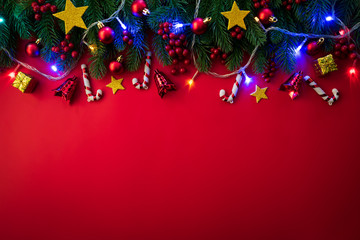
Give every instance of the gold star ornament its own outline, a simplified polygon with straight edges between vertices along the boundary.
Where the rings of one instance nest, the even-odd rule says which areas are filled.
[[[75,7],[71,1],[72,0],[66,0],[65,10],[61,12],[52,15],[64,21],[65,23],[65,34],[69,33],[73,27],[77,27],[87,29],[87,28],[82,18],[83,14],[84,14],[88,7],[89,6],[79,7]]]
[[[124,90],[126,89],[122,86],[123,78],[121,79],[117,79],[119,80],[115,79],[112,75],[111,79],[111,83],[107,85],[106,86],[110,88],[112,88],[113,92],[113,94],[117,94],[115,93],[119,90]]]
[[[242,28],[246,30],[246,26],[244,20],[244,19],[250,12],[251,11],[244,10],[240,10],[236,2],[234,1],[231,11],[225,12],[220,13],[228,19],[228,30],[229,30],[235,26],[237,25]]]
[[[267,89],[269,88],[265,87],[267,88],[261,88],[256,85],[256,91],[250,95],[256,97],[256,100],[258,104],[262,99],[268,99],[267,95],[266,94]]]

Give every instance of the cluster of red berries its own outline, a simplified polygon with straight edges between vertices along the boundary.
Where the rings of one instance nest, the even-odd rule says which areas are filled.
[[[270,82],[271,78],[273,78],[275,75],[276,69],[277,71],[276,66],[276,64],[273,58],[270,58],[269,61],[269,63],[265,70],[263,75],[261,76],[264,78],[265,82]]]
[[[213,60],[217,59],[221,59],[221,64],[225,65],[226,64],[226,60],[228,56],[227,54],[222,52],[220,48],[211,48],[211,52],[210,59]]]
[[[67,34],[65,37],[64,41],[63,41],[57,46],[52,47],[52,52],[59,54],[61,54],[60,57],[63,61],[66,60],[67,56],[67,54],[71,52],[71,56],[75,59],[76,58],[80,55],[79,54],[77,51],[71,51],[74,47],[74,45],[71,41],[70,43],[71,35]]]
[[[167,44],[165,48],[172,60],[173,65],[178,65],[182,62],[185,65],[190,65],[191,62],[190,57],[190,51],[186,48],[188,43],[186,39],[186,35],[184,34],[176,34],[170,31],[173,26],[172,23],[167,22],[159,24],[158,36],[159,34],[164,40],[168,41],[168,46]],[[174,67],[171,71],[172,75],[176,75],[178,72],[182,74],[186,72],[187,71],[185,67],[180,67],[178,70],[178,67]]]
[[[335,50],[334,55],[337,57],[344,58],[348,57],[354,60],[359,57],[358,56],[356,52],[356,46],[354,43],[350,43],[348,39],[347,38],[343,38],[338,40],[335,46]]]
[[[129,46],[133,45],[133,41],[131,33],[126,30],[124,30],[123,33],[123,41],[129,45]]]
[[[292,5],[295,1],[295,4],[299,4],[298,5],[302,3],[308,1],[306,0],[294,0],[296,1],[290,0],[284,0],[282,3],[283,6],[289,11],[293,10],[292,9]]]
[[[254,6],[254,7],[258,9],[261,8],[268,8],[268,4],[270,3],[270,0],[253,0]]]
[[[35,17],[34,15],[35,20],[39,21],[43,18],[42,17],[41,13],[44,13],[50,11],[53,13],[56,13],[57,11],[57,6],[53,5],[52,5],[49,3],[45,3],[46,0],[37,0],[37,2],[32,2],[31,6],[32,6],[34,13],[35,11]]]
[[[241,28],[237,26],[237,27],[232,28],[230,32],[232,38],[234,38],[238,40],[240,40],[244,37],[245,33]]]

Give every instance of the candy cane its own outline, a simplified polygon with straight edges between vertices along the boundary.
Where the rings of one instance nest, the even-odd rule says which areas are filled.
[[[241,72],[237,75],[236,80],[233,86],[231,95],[228,97],[227,98],[226,93],[224,89],[220,90],[220,98],[224,101],[232,104],[236,96],[242,81],[243,76],[243,72]]]
[[[84,64],[82,64],[81,67],[82,68],[84,84],[85,88],[85,92],[87,96],[87,100],[88,102],[92,102],[96,100],[98,100],[97,101],[101,99],[103,92],[102,94],[102,90],[98,89],[97,92],[96,96],[95,96],[92,94],[90,82],[88,78],[89,76],[87,70],[87,66]]]
[[[332,91],[333,95],[334,96],[330,97],[318,86],[316,82],[308,76],[307,75],[304,79],[309,85],[310,86],[314,89],[317,94],[322,97],[325,102],[326,100],[331,107],[335,101],[336,102],[339,98],[339,92],[338,90],[334,88]]]
[[[148,51],[147,53],[146,62],[145,66],[144,71],[143,83],[139,83],[137,78],[133,78],[132,82],[136,89],[143,89],[148,90],[149,80],[150,74],[151,56],[152,55],[151,51]]]

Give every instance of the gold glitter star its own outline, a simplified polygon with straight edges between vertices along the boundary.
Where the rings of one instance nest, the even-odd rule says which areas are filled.
[[[125,89],[122,85],[123,78],[121,79],[117,79],[119,80],[115,79],[112,75],[111,79],[111,83],[110,83],[107,85],[106,86],[110,88],[112,88],[113,92],[113,94],[117,94],[115,93],[119,90],[125,90]]]
[[[242,28],[246,30],[246,26],[244,20],[244,19],[250,12],[251,11],[244,10],[240,10],[236,2],[234,1],[231,11],[225,12],[220,13],[229,20],[228,23],[228,30],[229,30],[235,26],[237,25]]]
[[[269,88],[265,87],[267,88],[261,88],[256,85],[256,91],[250,95],[256,97],[256,100],[258,104],[262,99],[268,99],[267,95],[266,94],[267,89]]]
[[[71,1],[72,0],[66,0],[65,10],[61,12],[52,15],[64,21],[65,23],[65,33],[68,34],[71,30],[73,27],[77,27],[87,29],[87,28],[82,18],[82,16],[85,12],[87,10],[88,6],[80,7],[75,7]]]

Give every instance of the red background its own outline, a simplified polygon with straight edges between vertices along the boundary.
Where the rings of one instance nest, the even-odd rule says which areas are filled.
[[[142,78],[143,71],[123,74],[125,90],[113,95],[110,88],[104,86],[110,82],[110,75],[99,81],[91,80],[94,92],[100,87],[104,92],[103,100],[93,103],[87,103],[82,81],[80,66],[72,73],[81,79],[72,104],[68,105],[51,91],[63,82],[51,82],[23,68],[21,70],[39,79],[39,85],[32,94],[23,94],[12,86],[7,72],[0,75],[0,132],[0,238],[5,240],[18,239],[158,239],[290,239],[294,240],[345,239],[360,239],[360,195],[358,137],[360,132],[359,85],[347,76],[349,62],[343,61],[340,65],[340,70],[323,79],[313,78],[329,93],[335,86],[341,93],[340,101],[330,108],[309,86],[303,86],[301,96],[293,102],[285,92],[278,91],[279,86],[288,76],[280,73],[268,84],[253,74],[254,82],[248,87],[242,86],[233,106],[220,101],[218,93],[221,88],[230,91],[235,78],[216,79],[201,73],[190,91],[184,82],[195,72],[191,67],[187,76],[170,77],[178,87],[177,92],[170,92],[161,100],[152,79],[149,91],[138,91],[130,84],[133,77]],[[268,99],[257,104],[254,97],[248,96],[255,90],[255,84],[268,88]],[[305,56],[299,59],[298,69],[314,77],[311,64],[313,58]],[[21,59],[38,67],[44,71],[50,72],[40,59],[30,59],[20,55]],[[168,73],[171,68],[163,68],[153,61],[152,69],[158,68]],[[216,71],[225,72],[218,65]]]

